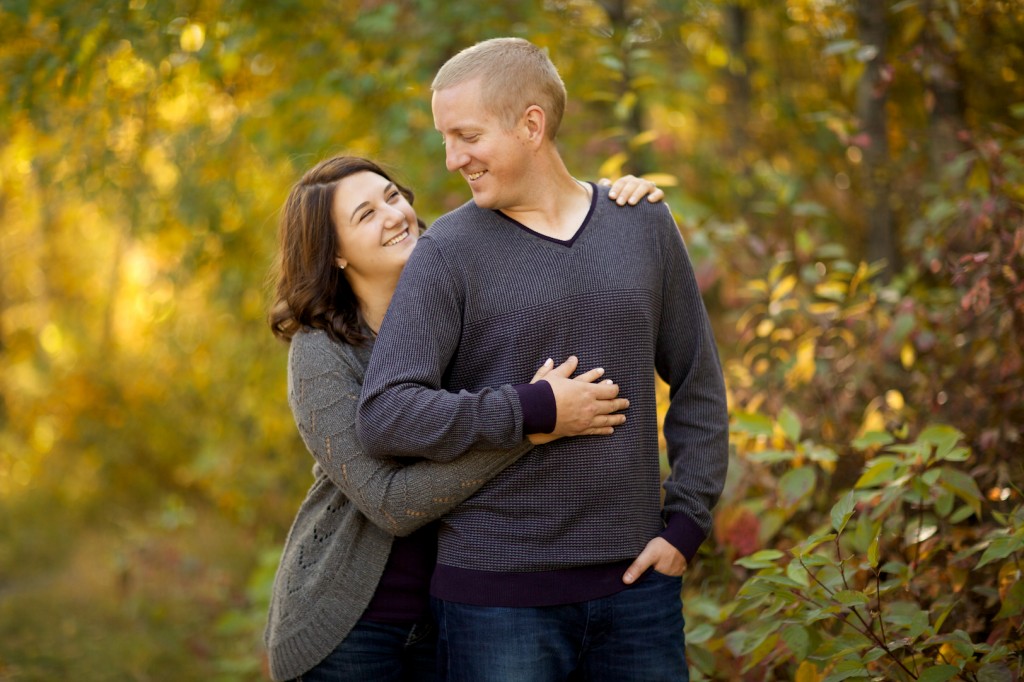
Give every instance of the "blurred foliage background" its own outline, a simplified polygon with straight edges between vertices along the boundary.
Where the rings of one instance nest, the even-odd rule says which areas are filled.
[[[312,462],[296,434],[285,399],[285,350],[264,324],[278,208],[302,170],[340,151],[379,158],[418,193],[417,208],[428,221],[469,198],[461,178],[447,174],[429,110],[429,81],[447,57],[482,38],[517,34],[547,48],[566,81],[571,100],[559,145],[571,170],[580,177],[646,172],[664,187],[694,259],[725,363],[734,431],[731,474],[713,535],[686,579],[688,646],[695,679],[828,681],[848,679],[1021,680],[1024,540],[1022,432],[1024,425],[1024,6],[1017,0],[336,0],[125,0],[105,3],[5,0],[0,5],[0,676],[0,680],[249,680],[264,676],[261,632],[276,556],[307,485]]]

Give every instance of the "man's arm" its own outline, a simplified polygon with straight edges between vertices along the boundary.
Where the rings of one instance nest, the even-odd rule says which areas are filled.
[[[677,227],[669,216],[672,228],[662,235],[665,281],[661,326],[659,330],[656,363],[658,373],[669,385],[670,404],[663,424],[671,472],[665,483],[666,497],[664,508],[668,528],[662,535],[690,560],[710,532],[712,525],[712,512],[724,485],[728,461],[728,413],[724,380],[713,333],[690,260]]]
[[[366,375],[358,413],[358,432],[368,454],[379,457],[398,456],[424,457],[447,462],[476,447],[513,448],[531,434],[550,434],[555,438],[568,435],[605,435],[626,419],[618,412],[629,406],[627,400],[618,398],[618,386],[609,382],[576,381],[555,372],[536,384],[507,385],[475,391],[450,392],[443,389],[443,377],[461,340],[463,299],[465,292],[461,283],[452,274],[435,244],[428,238],[421,239],[407,264],[377,338]]]
[[[294,336],[289,354],[288,399],[301,437],[322,471],[366,517],[389,534],[404,536],[438,518],[472,495],[488,481],[530,449],[530,444],[525,442],[510,450],[488,449],[475,450],[453,462],[420,461],[406,466],[391,460],[369,458],[364,453],[355,432],[356,408],[360,389],[359,376],[362,372],[350,360],[341,344],[331,341],[323,331]]]
[[[663,512],[667,526],[660,536],[651,541],[624,576],[626,582],[633,582],[648,566],[669,574],[681,574],[712,528],[712,512],[724,485],[728,461],[728,414],[724,381],[713,334],[690,261],[678,230],[665,208],[664,224],[658,226],[662,245],[664,281],[662,318],[657,341],[656,370],[669,386],[670,402],[664,424],[671,473],[664,484],[666,494]]]

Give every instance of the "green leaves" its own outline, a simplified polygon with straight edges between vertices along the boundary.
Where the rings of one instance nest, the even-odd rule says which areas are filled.
[[[940,479],[940,484],[946,489],[953,493],[967,504],[977,517],[981,517],[982,494],[975,480],[968,475],[958,470],[950,468],[943,468]]]
[[[820,642],[820,636],[817,629],[798,625],[786,628],[781,634],[781,637],[794,656],[797,661],[803,661],[815,650]]]
[[[915,653],[937,658],[938,648],[946,644],[966,659],[988,649],[986,644],[974,644],[966,633],[937,636],[956,617],[960,582],[948,593],[948,585],[930,582],[944,570],[957,571],[980,552],[977,570],[1024,552],[1024,513],[995,513],[992,518],[1005,528],[988,533],[984,542],[951,556],[950,563],[930,563],[954,542],[960,524],[970,516],[980,517],[985,501],[975,479],[956,466],[971,457],[958,428],[932,424],[911,441],[882,432],[869,433],[856,444],[874,454],[851,489],[840,495],[829,510],[827,525],[792,546],[789,563],[778,550],[763,549],[735,562],[755,572],[737,593],[745,608],[787,615],[790,625],[777,634],[797,663],[813,655],[835,661],[825,680],[869,679]],[[760,466],[788,466],[778,477],[776,498],[781,505],[795,505],[813,497],[820,470],[796,458],[814,445],[805,441],[792,451],[765,449],[756,460]],[[998,590],[1002,596],[996,620],[1007,620],[1024,614],[1024,580]],[[765,437],[771,432],[777,444],[780,429],[788,442],[799,435],[795,413],[784,418],[781,410],[778,423],[755,420],[746,423]],[[920,680],[948,680],[957,677],[961,668],[952,662],[923,669]],[[748,638],[736,635],[733,641],[762,660],[764,651]],[[808,623],[842,623],[841,627],[831,632]],[[931,595],[919,603],[907,597],[915,594]],[[995,680],[1005,668],[989,668]],[[1003,572],[1012,577],[1015,569],[1005,563]],[[991,651],[997,661],[1007,654]],[[997,590],[983,588],[994,599]]]
[[[833,596],[835,600],[844,606],[850,607],[866,605],[868,602],[868,597],[862,592],[854,590],[841,590],[836,592]]]
[[[874,535],[869,544],[867,552],[868,563],[869,567],[874,568],[878,567],[879,557],[879,546],[881,535],[881,525],[878,530]]]
[[[870,461],[866,466],[866,470],[857,481],[854,487],[858,489],[876,487],[886,483],[892,482],[902,465],[902,460],[894,456],[883,456]]]
[[[852,443],[853,447],[859,450],[865,450],[874,446],[883,446],[891,443],[895,440],[893,436],[887,432],[881,431],[869,431],[862,436],[855,439]]]
[[[952,461],[965,461],[967,450],[963,448],[957,448],[957,443],[964,439],[964,434],[953,426],[943,425],[931,425],[923,430],[918,437],[919,442],[934,446],[936,459]]]
[[[801,433],[801,426],[799,417],[793,410],[788,407],[784,407],[779,414],[778,420],[788,440],[795,444],[799,442]]]
[[[837,502],[833,507],[831,511],[831,521],[832,527],[837,533],[841,533],[845,528],[854,511],[856,503],[852,490]]]
[[[1016,552],[1024,552],[1024,527],[1011,534],[1002,531],[992,533],[987,540],[987,546],[976,566],[980,568],[998,560],[1004,559]]]
[[[1009,589],[1005,598],[1003,599],[1001,607],[996,617],[997,619],[1018,617],[1024,612],[1024,580],[1018,579]]]
[[[734,412],[732,415],[732,428],[753,436],[769,436],[773,433],[772,424],[769,418],[761,414],[752,412]]]
[[[783,552],[776,550],[762,550],[738,560],[735,563],[746,568],[755,569],[774,567],[777,560],[784,556]]]
[[[918,682],[945,682],[954,678],[959,672],[959,667],[952,665],[939,665],[926,669],[918,678]]]
[[[870,679],[870,672],[862,662],[854,660],[842,660],[837,663],[834,668],[832,673],[825,677],[824,682],[839,682],[856,678]]]
[[[1017,682],[1019,679],[1007,664],[1001,662],[985,664],[978,671],[977,678],[978,682]]]
[[[814,490],[816,481],[815,471],[809,467],[799,467],[788,471],[780,478],[778,484],[782,501],[787,505],[795,505],[802,501]]]

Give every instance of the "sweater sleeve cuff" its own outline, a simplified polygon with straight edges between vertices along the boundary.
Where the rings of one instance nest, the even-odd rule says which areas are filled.
[[[681,513],[673,513],[669,515],[666,527],[660,535],[683,554],[689,564],[693,559],[700,546],[706,538],[704,531],[689,517]]]
[[[523,419],[523,432],[524,436],[537,433],[550,433],[554,430],[556,422],[556,404],[553,391],[548,382],[542,380],[532,384],[518,384],[513,386],[519,397]]]

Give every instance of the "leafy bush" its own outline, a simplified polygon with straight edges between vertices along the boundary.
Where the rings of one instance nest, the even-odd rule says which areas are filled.
[[[903,236],[906,267],[886,281],[878,276],[886,264],[855,262],[842,244],[824,239],[828,210],[796,194],[774,211],[793,216],[791,235],[776,240],[744,223],[708,225],[711,239],[730,260],[721,266],[721,296],[736,312],[731,326],[720,330],[732,411],[734,453],[728,485],[716,517],[715,541],[687,578],[688,649],[695,678],[761,680],[1012,680],[1024,676],[1024,508],[1021,504],[1024,470],[1019,454],[1024,407],[1024,229],[1020,199],[1024,194],[1024,163],[1007,149],[1024,149],[1023,139],[964,138],[965,148],[936,181],[917,192],[916,217]]]
[[[689,640],[695,666],[710,677],[734,666],[747,679],[848,680],[1014,680],[1024,671],[1024,585],[1021,560],[1024,556],[1024,506],[997,512],[983,497],[975,481],[957,466],[971,457],[959,431],[947,426],[932,426],[907,443],[883,432],[871,432],[853,445],[870,456],[861,477],[805,540],[797,533],[782,531],[773,549],[759,550],[734,562],[748,575],[731,600],[720,605],[719,616],[692,629]],[[812,496],[812,488],[779,481],[779,499],[793,501]]]

